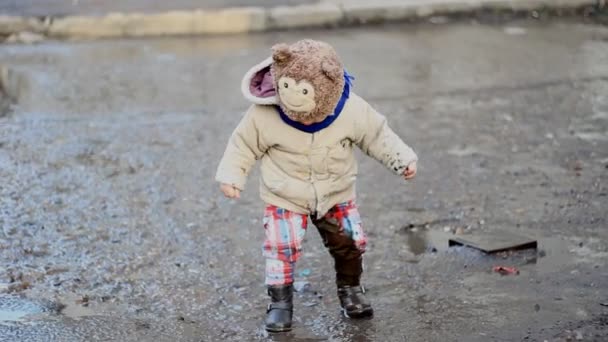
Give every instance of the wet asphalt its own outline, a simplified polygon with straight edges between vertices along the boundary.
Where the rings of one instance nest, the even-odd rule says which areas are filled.
[[[563,341],[570,340],[606,341],[608,333],[608,271],[608,28],[571,20],[518,21],[488,26],[471,23],[398,25],[328,31],[318,30],[237,36],[86,42],[50,42],[34,46],[0,46],[0,62],[23,80],[12,90],[18,102],[0,116],[0,341]],[[295,329],[286,335],[268,335],[262,327],[267,298],[264,291],[261,218],[263,205],[257,198],[257,169],[240,201],[223,199],[212,177],[229,135],[248,105],[239,92],[240,79],[249,67],[268,56],[271,44],[305,37],[325,40],[333,44],[356,79],[354,90],[387,116],[392,127],[420,154],[419,173],[414,182],[405,183],[375,162],[362,157],[357,197],[370,241],[366,256],[364,281],[377,315],[372,320],[352,321],[340,317],[333,281],[332,262],[314,229],[308,233],[296,279],[311,284],[295,298]],[[539,240],[539,250],[490,256],[465,248],[447,248],[456,230],[462,238],[500,232],[521,234]],[[496,266],[518,266],[520,275],[502,276],[491,271]]]

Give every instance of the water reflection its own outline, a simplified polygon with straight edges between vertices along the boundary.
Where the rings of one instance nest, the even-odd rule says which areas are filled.
[[[427,229],[419,228],[408,229],[406,226],[404,229],[407,237],[406,243],[409,251],[415,255],[419,255],[430,252],[443,251],[447,250],[448,244],[448,240],[451,235],[450,234]]]
[[[0,295],[0,323],[5,322],[12,322],[21,321],[27,317],[25,316],[41,313],[45,311],[45,308],[36,304],[21,298],[16,297],[12,296]]]
[[[376,332],[374,323],[373,319],[353,320],[345,319],[346,323],[346,327],[341,337],[341,341],[363,342],[367,342],[376,341]]]

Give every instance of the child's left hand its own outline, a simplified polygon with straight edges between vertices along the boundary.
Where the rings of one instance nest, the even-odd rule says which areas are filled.
[[[408,165],[403,174],[404,178],[407,180],[409,180],[415,177],[417,170],[417,162],[415,161],[413,162],[412,162]]]

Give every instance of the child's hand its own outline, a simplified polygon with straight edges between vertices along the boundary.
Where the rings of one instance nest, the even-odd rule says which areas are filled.
[[[416,174],[417,170],[417,164],[414,160],[414,162],[412,162],[408,165],[403,174],[404,178],[407,180],[414,178]]]
[[[220,185],[220,189],[225,196],[226,197],[232,199],[239,199],[240,197],[240,190],[233,186],[234,185],[226,184],[223,183]]]

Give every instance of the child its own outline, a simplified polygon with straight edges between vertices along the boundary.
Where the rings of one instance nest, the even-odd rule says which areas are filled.
[[[355,201],[355,185],[357,170],[353,144],[397,174],[409,180],[415,176],[417,156],[387,125],[386,119],[361,98],[351,92],[351,78],[345,71],[337,53],[326,43],[304,39],[292,45],[281,44],[274,46],[272,56],[249,71],[243,80],[242,89],[245,97],[254,102],[232,135],[217,171],[216,180],[221,183],[221,190],[227,198],[238,198],[245,185],[246,178],[256,160],[261,160],[260,197],[267,204],[263,220],[266,238],[262,248],[266,261],[266,283],[271,302],[267,309],[266,330],[273,332],[290,331],[292,323],[294,267],[301,253],[301,245],[310,219],[317,229],[334,260],[338,295],[344,316],[356,318],[373,316],[373,310],[360,283],[366,239]]]

